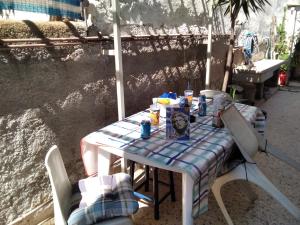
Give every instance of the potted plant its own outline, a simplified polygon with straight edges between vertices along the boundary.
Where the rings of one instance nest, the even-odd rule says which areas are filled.
[[[225,15],[229,15],[230,17],[230,37],[228,49],[226,62],[226,66],[222,88],[223,91],[226,91],[228,82],[230,79],[229,80],[230,70],[232,65],[233,59],[233,48],[235,40],[235,35],[234,37],[235,30],[235,26],[237,18],[241,10],[243,10],[243,11],[248,20],[250,16],[250,12],[257,13],[261,11],[264,11],[265,6],[267,5],[271,5],[269,1],[267,0],[253,0],[249,1],[241,0],[217,0],[215,6],[222,6],[220,7],[226,6]]]

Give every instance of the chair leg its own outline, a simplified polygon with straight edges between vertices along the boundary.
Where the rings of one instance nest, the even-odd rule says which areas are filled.
[[[251,182],[257,185],[263,189],[268,193],[283,206],[297,219],[300,220],[300,210],[284,195],[268,180],[255,164],[245,163],[247,164],[242,164],[237,167],[232,171],[216,179],[212,187],[212,190],[224,216],[228,224],[231,225],[233,224],[230,218],[222,200],[220,190],[223,185],[230,181],[237,180],[246,180]]]
[[[157,221],[159,218],[159,192],[158,175],[158,168],[153,168],[153,184],[154,200],[154,217]]]
[[[135,166],[135,162],[133,161],[129,162],[131,163],[130,168],[130,173],[132,185],[133,188],[134,185],[134,178]]]
[[[150,170],[148,165],[146,165],[145,168],[145,182],[144,189],[145,187],[145,192],[148,192],[149,190],[149,172]],[[135,163],[134,161],[130,161],[130,174],[132,181],[132,186],[134,186],[134,177],[135,167]]]
[[[171,201],[174,202],[176,201],[175,191],[174,182],[173,172],[171,171],[169,171],[169,185],[171,197]]]
[[[276,188],[264,175],[255,164],[248,164],[247,162],[246,166],[247,170],[247,179],[257,185],[263,189],[268,193],[284,207],[297,219],[300,220],[300,212],[299,208],[294,205],[291,201]]]
[[[144,188],[145,192],[149,192],[149,181],[150,177],[149,179],[149,173],[150,169],[148,165],[146,165],[145,168],[145,183]]]
[[[157,221],[159,218],[159,193],[159,183],[158,168],[153,168],[153,191],[154,217]],[[176,201],[175,191],[174,182],[173,172],[171,171],[169,171],[169,188],[171,196],[171,199],[173,202]],[[145,167],[145,179],[144,184],[145,192],[148,192],[149,190],[149,183],[150,177],[149,179],[150,168],[147,164]],[[132,178],[132,186],[134,183],[134,178],[135,162],[133,161],[131,161],[130,172],[130,174]]]
[[[245,175],[245,171],[243,165],[240,165],[228,173],[217,178],[213,184],[211,189],[219,206],[228,225],[233,225],[233,224],[232,220],[227,211],[222,199],[221,193],[221,189],[223,185],[231,181],[240,179],[244,179]]]
[[[245,173],[244,164],[241,164],[235,168],[231,171],[221,176],[216,179],[213,185],[217,185],[222,186],[227,183],[231,181],[238,180],[245,180]]]
[[[234,225],[231,218],[228,213],[222,199],[221,194],[221,187],[223,187],[217,184],[214,184],[212,187],[212,191],[219,206],[226,220],[228,225]]]

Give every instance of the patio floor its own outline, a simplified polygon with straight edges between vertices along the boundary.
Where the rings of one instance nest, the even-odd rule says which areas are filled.
[[[222,195],[226,206],[233,221],[237,225],[299,225],[300,222],[295,219],[280,205],[262,190],[251,184],[240,181],[235,181],[225,186],[222,190]],[[279,90],[269,99],[261,104],[260,107],[268,112],[268,121],[265,134],[269,141],[277,147],[283,150],[289,156],[300,162],[300,153],[299,149],[300,141],[300,118],[299,114],[300,110],[300,83],[290,82],[291,90]],[[297,171],[273,157],[262,153],[258,155],[256,160],[259,167],[270,180],[296,205],[300,208],[300,194],[299,190],[300,180],[300,172]],[[172,203],[169,198],[161,205],[160,210],[161,219],[157,221],[153,219],[153,209],[150,207],[141,207],[138,212],[133,218],[135,225],[181,225],[181,175],[175,174],[176,195],[177,201]],[[227,224],[212,194],[210,192],[209,199],[209,210],[194,222],[195,225],[222,225]],[[245,187],[252,189],[257,196],[255,200],[250,200],[244,191]],[[53,225],[53,219],[46,221],[43,225]],[[163,179],[165,175],[163,171],[160,175]]]

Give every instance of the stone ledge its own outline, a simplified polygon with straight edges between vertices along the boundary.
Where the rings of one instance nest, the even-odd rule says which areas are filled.
[[[53,208],[53,201],[51,200],[49,201],[44,203],[27,213],[25,214],[24,214],[15,220],[8,224],[9,225],[26,225],[30,224],[32,224],[30,225],[42,223],[41,222],[46,220],[51,217],[51,219],[54,215]]]
[[[33,22],[28,20],[20,21],[8,20],[0,21],[0,39],[11,39],[16,38],[14,39],[31,38],[50,38],[67,37],[82,36],[86,36],[86,28],[82,22],[58,21],[48,22]]]

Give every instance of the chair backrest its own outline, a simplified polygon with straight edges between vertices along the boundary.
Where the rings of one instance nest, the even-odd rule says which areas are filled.
[[[45,163],[48,173],[52,189],[53,200],[54,210],[54,219],[56,225],[67,225],[67,220],[69,213],[70,202],[71,192],[71,185],[58,147],[54,144],[46,154]]]
[[[230,131],[233,136],[233,138],[240,150],[245,159],[249,162],[254,162],[253,158],[258,151],[259,145],[259,140],[257,139],[256,132],[254,129],[246,120],[236,108],[233,104],[231,106],[222,113],[221,118],[225,125]]]
[[[213,99],[213,97],[217,95],[222,94],[224,95],[226,99],[232,101],[232,100],[231,96],[227,93],[222,91],[216,90],[204,89],[206,90],[201,90],[200,93],[200,95],[204,95],[207,97],[205,98],[212,99]]]

